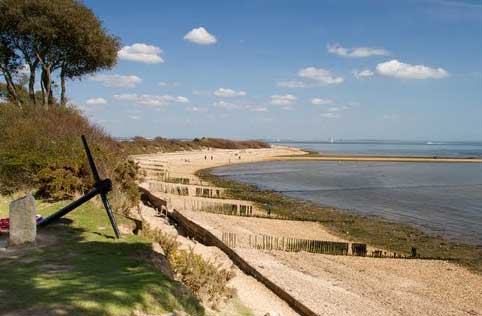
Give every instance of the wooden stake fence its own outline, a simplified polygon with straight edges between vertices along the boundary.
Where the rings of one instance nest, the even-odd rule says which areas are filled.
[[[278,250],[290,252],[295,252],[304,251],[312,253],[318,253],[338,255],[347,255],[349,243],[314,240],[300,239],[288,237],[280,237],[265,235],[253,235],[249,234],[247,247],[260,250]],[[229,234],[231,239],[237,240],[236,234],[232,233],[223,233],[223,242],[225,239],[225,234]],[[236,246],[243,246],[243,244],[236,243]]]
[[[279,237],[267,235],[256,235],[248,234],[244,236],[246,238],[238,238],[237,233],[227,232],[222,232],[222,240],[229,248],[248,248],[267,251],[276,250],[290,252],[298,252],[302,251],[319,254],[342,255],[348,255],[368,257],[381,258],[417,259],[434,259],[432,258],[422,258],[413,247],[411,256],[396,253],[388,254],[379,250],[375,250],[369,254],[367,250],[367,245],[359,243],[351,243],[351,253],[349,253],[350,243],[302,239],[287,237]]]

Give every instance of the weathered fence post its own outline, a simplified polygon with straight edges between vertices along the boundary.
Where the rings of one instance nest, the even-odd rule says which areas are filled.
[[[31,242],[35,242],[37,229],[36,224],[35,198],[30,194],[26,196],[11,202],[9,208],[10,227],[9,232],[9,245],[19,245]]]
[[[411,256],[412,258],[416,258],[417,256],[417,248],[413,247],[412,246],[411,252]]]

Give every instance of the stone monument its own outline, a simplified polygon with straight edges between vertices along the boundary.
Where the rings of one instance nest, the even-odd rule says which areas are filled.
[[[9,234],[9,245],[20,245],[26,243],[31,243],[35,242],[37,229],[36,224],[35,198],[30,194],[26,196],[16,200],[10,203],[9,210],[10,225]]]

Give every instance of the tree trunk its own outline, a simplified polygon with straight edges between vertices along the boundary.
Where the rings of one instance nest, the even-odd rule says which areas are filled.
[[[51,105],[54,103],[53,100],[52,84],[51,73],[51,66],[42,66],[42,78],[44,91],[43,98],[43,102],[45,106]]]
[[[47,67],[42,67],[42,73],[43,93],[43,105],[47,107],[49,104],[49,98],[51,90],[51,84],[49,72]]]
[[[61,83],[61,101],[60,101],[62,106],[66,106],[66,101],[67,103],[66,96],[65,78],[65,72],[63,67],[62,67],[60,75]]]
[[[36,74],[36,70],[38,65],[38,61],[33,62],[35,63],[30,63],[29,65],[30,69],[29,86],[29,97],[33,104],[36,105],[35,86]]]
[[[11,99],[15,102],[17,106],[22,107],[22,105],[18,97],[16,90],[16,88],[11,75],[8,71],[3,71],[5,82],[6,80],[7,85],[7,89]]]
[[[41,78],[40,82],[41,86],[42,102],[42,105],[46,106],[45,101],[45,91],[43,79],[43,70],[41,74]]]

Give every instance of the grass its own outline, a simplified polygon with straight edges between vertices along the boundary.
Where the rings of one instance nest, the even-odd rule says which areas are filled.
[[[0,260],[0,304],[2,313],[10,313],[14,315],[52,315],[64,313],[70,315],[110,315],[114,316],[147,315],[157,315],[167,312],[183,312],[189,315],[205,315],[204,309],[189,289],[180,283],[168,279],[162,274],[146,259],[152,254],[151,243],[146,239],[135,235],[123,236],[121,240],[115,240],[105,212],[89,202],[65,217],[73,222],[67,225],[58,224],[44,228],[40,233],[44,238],[53,239],[53,242],[40,242],[37,247],[28,247],[12,253],[0,254],[4,258]],[[42,202],[38,204],[39,213],[43,215],[51,213],[67,202],[49,205]],[[0,217],[7,216],[9,199],[0,198]]]
[[[382,249],[408,255],[412,247],[416,247],[419,254],[425,258],[449,258],[462,265],[482,274],[482,250],[476,246],[450,242],[439,236],[434,236],[427,234],[412,226],[389,221],[379,217],[367,217],[353,214],[332,208],[322,207],[317,204],[289,197],[273,191],[262,190],[253,185],[241,183],[211,174],[210,169],[204,169],[196,173],[203,181],[207,181],[216,186],[226,188],[228,197],[235,199],[254,201],[262,209],[289,219],[320,222],[334,234],[342,238],[357,242],[363,242]]]

